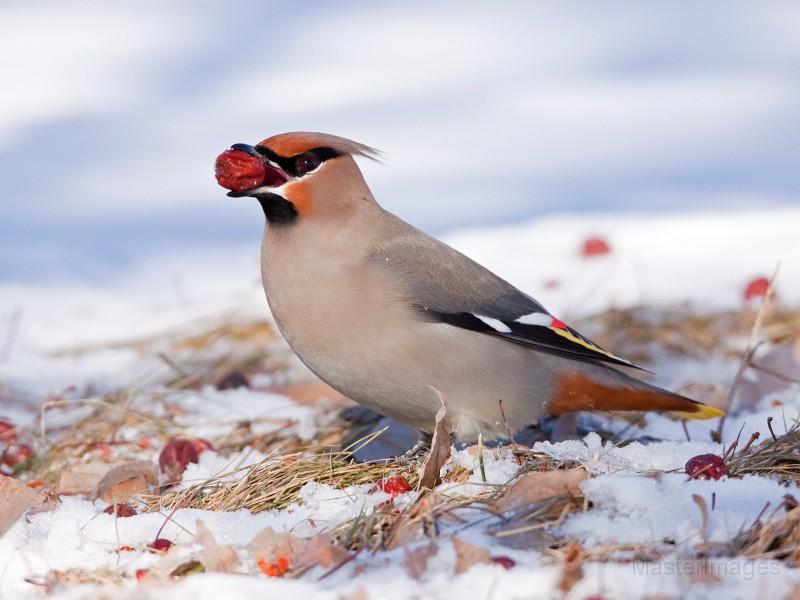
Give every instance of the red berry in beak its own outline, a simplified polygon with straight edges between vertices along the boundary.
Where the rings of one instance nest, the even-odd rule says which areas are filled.
[[[723,460],[720,456],[713,454],[702,454],[692,458],[686,463],[685,470],[688,476],[692,479],[712,479],[717,480],[724,476],[728,476],[728,469]]]
[[[227,150],[217,157],[215,165],[215,176],[220,186],[230,190],[240,192],[259,187],[264,183],[266,176],[266,168],[264,160],[240,150]]]

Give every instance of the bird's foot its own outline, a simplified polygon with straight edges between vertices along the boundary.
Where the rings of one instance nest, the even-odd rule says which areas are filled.
[[[419,437],[416,443],[404,453],[396,458],[402,464],[410,464],[417,461],[431,450],[432,435],[426,432],[418,431]]]

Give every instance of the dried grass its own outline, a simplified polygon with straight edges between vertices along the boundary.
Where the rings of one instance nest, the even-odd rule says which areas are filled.
[[[785,482],[800,483],[800,421],[794,421],[785,433],[766,440],[758,445],[735,454],[726,462],[730,475],[736,477],[749,474],[773,476]]]
[[[412,485],[416,485],[417,477],[416,468],[410,465],[389,461],[357,463],[352,457],[357,448],[341,451],[310,452],[320,449],[308,448],[303,451],[272,456],[255,465],[198,483],[182,491],[169,493],[150,500],[149,504],[152,510],[171,510],[175,508],[195,508],[226,511],[245,509],[255,512],[281,508],[298,501],[301,488],[310,482],[323,483],[341,489],[349,486],[374,483],[392,474],[400,474],[407,478]],[[222,477],[229,476],[238,472],[242,475],[234,481],[221,481]],[[377,433],[363,441],[361,445],[368,443]]]
[[[753,325],[754,311],[748,310],[725,311],[702,314],[688,306],[655,312],[651,308],[643,307],[609,310],[587,320],[587,325],[595,330],[590,336],[602,346],[613,348],[630,359],[646,364],[652,360],[652,350],[658,348],[677,355],[704,358],[710,353],[731,357],[739,357]],[[772,305],[765,315],[760,330],[760,339],[772,343],[779,343],[800,337],[800,309]]]

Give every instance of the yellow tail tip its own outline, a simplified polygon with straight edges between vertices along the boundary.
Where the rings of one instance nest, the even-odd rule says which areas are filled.
[[[692,412],[686,411],[672,411],[672,414],[683,419],[702,420],[716,418],[724,416],[725,412],[719,408],[704,404],[698,404],[697,408],[698,410]]]

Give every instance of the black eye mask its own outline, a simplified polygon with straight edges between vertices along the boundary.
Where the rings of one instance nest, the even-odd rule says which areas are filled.
[[[291,157],[282,157],[265,147],[257,146],[254,148],[261,154],[271,161],[277,164],[288,174],[293,177],[301,177],[307,173],[314,170],[321,164],[327,160],[341,155],[342,154],[331,148],[325,147],[316,148],[300,154],[295,155]]]

